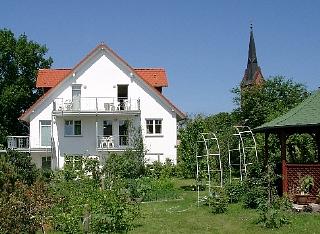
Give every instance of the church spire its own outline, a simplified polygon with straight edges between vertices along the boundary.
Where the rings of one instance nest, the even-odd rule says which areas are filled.
[[[250,65],[250,64],[255,63],[257,64],[256,50],[255,45],[253,33],[253,28],[251,23],[250,30],[250,40],[249,44],[248,59],[248,63],[247,67],[251,66]]]
[[[249,86],[253,86],[258,85],[262,83],[264,79],[263,78],[261,70],[258,64],[256,53],[255,40],[254,42],[253,27],[251,23],[250,28],[250,37],[248,55],[248,59],[247,66],[243,79],[241,83],[241,88],[243,88]]]

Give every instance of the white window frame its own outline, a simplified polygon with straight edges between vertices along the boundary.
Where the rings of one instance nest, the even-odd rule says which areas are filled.
[[[82,121],[80,120],[65,120],[64,123],[64,135],[67,136],[82,136]],[[73,124],[71,124],[72,126],[72,130],[71,128],[72,133],[71,134],[67,133],[66,128],[66,123],[69,122]],[[80,122],[80,134],[76,134],[76,129],[75,124],[76,126],[75,122]]]
[[[40,147],[45,147],[43,148],[50,147],[51,145],[51,139],[52,135],[51,133],[52,129],[51,120],[39,120],[39,139]],[[49,138],[50,142],[49,145],[43,145],[42,142],[43,144],[42,139],[42,127],[50,127],[50,140]],[[50,121],[50,125],[49,123]]]
[[[146,135],[149,136],[162,136],[163,134],[163,119],[159,118],[147,118],[145,122],[146,130]],[[160,132],[158,133],[156,133],[156,125],[159,125],[159,124],[156,124],[157,121],[160,121],[160,128]],[[148,126],[152,126],[152,132],[148,132]],[[148,121],[152,121],[152,124],[148,123]]]

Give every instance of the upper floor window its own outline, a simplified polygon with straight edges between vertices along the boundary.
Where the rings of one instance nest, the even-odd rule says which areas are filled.
[[[65,124],[64,128],[65,132],[65,136],[76,136],[81,135],[81,120],[65,120]]]
[[[162,120],[160,119],[146,119],[146,124],[147,134],[161,134],[162,132]]]

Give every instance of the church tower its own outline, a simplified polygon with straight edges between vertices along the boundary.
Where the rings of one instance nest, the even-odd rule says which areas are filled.
[[[241,89],[254,86],[258,86],[262,84],[264,80],[260,67],[259,68],[256,53],[256,51],[253,33],[253,28],[251,23],[250,30],[250,38],[248,56],[247,68],[246,68],[244,76],[241,83]]]

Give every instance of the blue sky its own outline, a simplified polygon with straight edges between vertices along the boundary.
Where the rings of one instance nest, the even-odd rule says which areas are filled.
[[[246,65],[249,39],[249,24],[253,22],[258,61],[265,78],[276,75],[283,75],[306,85],[309,90],[316,90],[320,85],[320,32],[319,28],[320,18],[320,1],[278,0],[251,1],[247,0],[227,0],[223,1],[207,0],[198,1],[170,0],[155,1],[151,0],[93,0],[89,1],[71,0],[40,1],[40,0],[27,1],[10,0],[1,3],[0,28],[8,28],[18,35],[24,33],[31,39],[48,47],[48,55],[54,59],[53,67],[58,68],[72,67],[100,42],[104,42],[130,64],[134,67],[162,67],[166,69],[169,80],[169,87],[164,90],[164,94],[184,112],[212,114],[224,111],[231,111],[234,107],[230,90],[239,84],[243,76]]]

